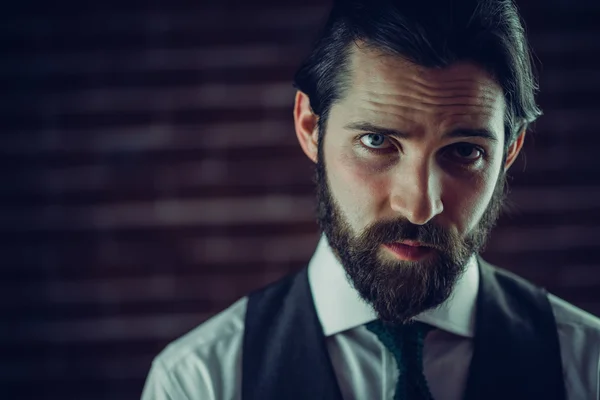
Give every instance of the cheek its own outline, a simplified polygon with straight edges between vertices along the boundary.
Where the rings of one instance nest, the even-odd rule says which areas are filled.
[[[379,211],[385,202],[388,185],[382,174],[373,171],[373,166],[361,160],[350,151],[342,151],[337,153],[329,152],[332,156],[327,159],[327,166],[329,182],[332,194],[354,231],[358,232],[376,220]]]
[[[444,212],[449,222],[456,227],[457,232],[461,235],[465,235],[473,231],[478,225],[482,217],[487,210],[495,190],[501,168],[502,160],[502,153],[496,149],[490,153],[490,158],[486,167],[478,172],[463,176],[457,175],[451,177],[447,175],[447,180],[444,185]]]
[[[453,220],[459,233],[463,235],[473,230],[477,225],[488,206],[494,191],[495,181],[492,176],[486,176],[477,176],[465,182],[454,182],[449,185],[450,189],[446,191],[447,195],[445,203],[445,209],[451,211]]]

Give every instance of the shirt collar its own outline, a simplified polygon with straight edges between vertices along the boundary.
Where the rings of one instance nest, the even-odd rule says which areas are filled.
[[[325,336],[330,336],[364,324],[376,319],[376,314],[372,307],[362,299],[349,281],[343,267],[334,254],[328,243],[326,238],[322,235],[308,268],[308,276],[317,314],[322,325]],[[479,282],[477,258],[473,256],[469,261],[465,272],[458,281],[451,297],[438,307],[418,315],[415,319],[451,333],[470,338],[474,337],[475,325],[475,313]]]

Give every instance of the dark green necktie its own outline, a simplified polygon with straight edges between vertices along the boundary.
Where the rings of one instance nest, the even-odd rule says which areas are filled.
[[[394,400],[433,400],[423,370],[423,344],[426,334],[433,328],[426,324],[418,322],[400,326],[396,326],[388,325],[378,320],[366,324],[367,329],[375,334],[383,344],[393,355],[396,361],[399,371],[399,375],[394,396]]]

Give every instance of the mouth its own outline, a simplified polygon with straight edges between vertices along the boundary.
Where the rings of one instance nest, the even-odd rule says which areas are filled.
[[[383,244],[383,247],[393,254],[398,259],[406,261],[418,261],[423,259],[433,253],[435,249],[431,246],[417,241],[405,240],[406,241],[392,242]]]

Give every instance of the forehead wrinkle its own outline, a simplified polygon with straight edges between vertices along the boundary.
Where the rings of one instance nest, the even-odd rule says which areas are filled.
[[[485,71],[468,63],[458,63],[442,69],[432,69],[420,66],[401,59],[384,55],[375,57],[354,57],[354,70],[358,81],[378,89],[379,94],[389,93],[389,89],[395,87],[404,92],[414,92],[417,98],[422,97],[426,103],[436,103],[442,99],[451,99],[463,96],[479,99],[483,102],[489,101],[494,103],[498,100],[497,95],[503,91],[495,80]],[[383,73],[379,74],[372,74],[373,68],[379,67]],[[402,63],[406,67],[398,69],[398,62]],[[480,74],[489,79],[481,79]],[[376,64],[368,68],[368,64]],[[358,66],[363,64],[364,68]]]
[[[380,102],[384,103],[387,99],[392,103],[403,103],[407,101],[413,100],[425,106],[438,106],[442,107],[455,106],[475,106],[485,108],[494,108],[494,104],[496,99],[488,97],[484,98],[479,97],[479,98],[467,95],[452,96],[438,97],[440,96],[430,97],[425,97],[413,94],[406,92],[408,93],[373,93],[373,97],[381,97]]]
[[[456,99],[472,99],[472,101],[495,103],[499,100],[498,96],[499,90],[483,82],[478,86],[464,87],[466,86],[454,86],[446,87],[442,86],[432,87],[424,87],[409,80],[402,79],[394,80],[393,84],[397,85],[395,90],[391,90],[392,84],[382,80],[376,84],[374,88],[365,91],[373,95],[410,96],[416,99],[435,104]]]
[[[401,102],[396,102],[382,101],[373,99],[369,99],[364,102],[370,106],[369,109],[398,109],[398,111],[421,112],[428,114],[452,113],[452,107],[457,109],[458,113],[454,113],[455,115],[462,114],[475,116],[479,115],[484,116],[489,116],[493,115],[494,107],[490,105],[456,103],[448,104],[430,104],[419,102],[412,102],[408,104],[404,104]]]
[[[415,120],[410,118],[406,113],[402,114],[384,109],[387,107],[382,107],[378,106],[370,107],[368,102],[366,106],[359,107],[367,111],[368,111],[374,115],[379,115],[383,114],[391,116],[392,119],[400,119],[411,124],[415,124],[416,122]],[[408,109],[408,111],[413,111],[415,110]],[[370,120],[371,118],[366,117],[368,118],[363,119],[366,119]],[[391,106],[386,108],[392,108]]]
[[[442,79],[430,80],[425,80],[417,75],[402,73],[396,70],[389,74],[394,76],[390,79],[396,83],[402,84],[411,89],[424,93],[430,93],[434,94],[440,91],[466,91],[470,93],[485,93],[493,93],[499,86],[492,80],[485,80],[474,78],[455,78],[449,74]],[[367,77],[367,81],[386,86],[389,84],[388,79],[383,79],[373,75]]]
[[[386,76],[393,76],[395,81],[406,81],[421,87],[424,91],[431,90],[435,90],[458,84],[463,88],[465,83],[472,88],[488,88],[490,84],[499,88],[500,86],[491,74],[478,66],[467,61],[457,62],[446,67],[440,68],[429,68],[411,62],[400,57],[383,54],[372,54],[362,58],[355,53],[354,62],[354,66],[365,65],[365,72],[374,67],[380,67]],[[374,81],[377,81],[376,76],[368,75],[367,78],[375,78]],[[403,67],[399,71],[397,63],[401,63]],[[358,73],[362,72],[360,68],[355,68]],[[385,80],[381,80],[383,84],[386,84]]]
[[[407,91],[403,95],[409,94],[412,98],[425,104],[437,105],[450,104],[454,103],[459,104],[477,105],[483,107],[495,107],[499,101],[503,101],[503,97],[497,97],[499,92],[487,87],[478,87],[454,89],[439,88],[428,90],[424,90],[421,88],[414,89],[409,87]],[[389,93],[395,96],[399,94]]]
[[[467,90],[473,93],[492,93],[500,87],[490,76],[488,81],[476,78],[478,77],[456,78],[451,75],[447,75],[442,79],[423,79],[421,76],[413,75],[408,77],[404,76],[403,79],[416,89],[423,92],[435,92],[441,90],[451,90],[455,89],[460,90]]]
[[[392,101],[404,99],[416,101],[426,105],[462,104],[475,105],[480,105],[484,107],[494,107],[504,100],[501,89],[495,87],[484,82],[476,86],[467,87],[463,86],[451,86],[425,87],[405,79],[401,78],[400,79],[388,80],[383,79],[365,82],[367,87],[357,90],[363,92],[369,98],[381,99],[381,101]]]
[[[467,90],[461,90],[451,89],[449,90],[440,90],[435,93],[430,93],[420,92],[416,91],[415,93],[423,98],[431,97],[432,98],[445,99],[443,100],[458,98],[466,98],[473,99],[494,101],[496,100],[495,95],[492,91],[486,93],[482,92],[475,94],[471,91]],[[385,95],[389,95],[393,96],[398,94],[396,92],[388,91],[378,91],[374,93]],[[399,87],[400,90],[407,89],[406,92],[409,92],[411,88],[405,87]]]

